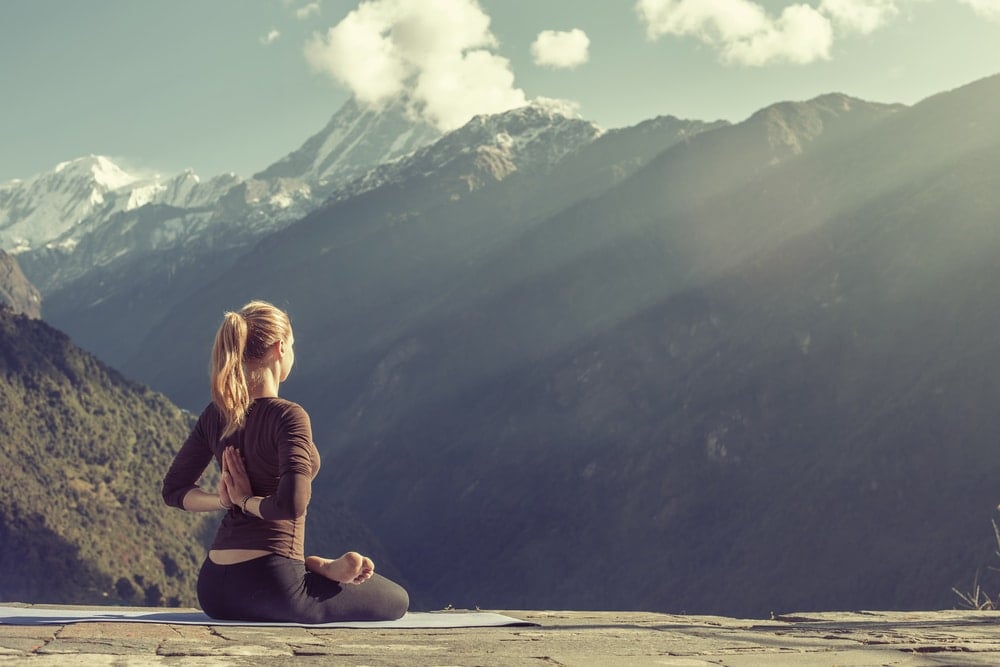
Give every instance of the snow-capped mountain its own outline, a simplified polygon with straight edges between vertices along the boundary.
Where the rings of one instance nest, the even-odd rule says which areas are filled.
[[[567,154],[594,140],[603,130],[581,118],[569,107],[554,101],[537,101],[526,107],[491,116],[477,116],[461,128],[443,137],[437,129],[408,115],[403,100],[376,112],[350,100],[334,115],[326,127],[293,152],[248,180],[231,173],[203,181],[190,169],[169,178],[133,176],[105,156],[91,156],[60,164],[54,171],[3,186],[0,190],[0,247],[20,255],[24,269],[43,293],[54,291],[98,267],[106,267],[127,257],[184,248],[195,254],[243,246],[308,214],[331,196],[339,200],[417,173],[453,172],[451,197],[460,197],[490,181],[499,181],[514,173],[550,169]]]
[[[224,247],[241,246],[308,214],[332,192],[386,160],[397,158],[440,136],[440,132],[420,121],[411,121],[400,104],[375,112],[350,100],[333,117],[324,130],[309,138],[303,146],[249,180],[230,173],[204,181],[190,169],[169,178],[143,178],[130,174],[105,156],[91,156],[63,163],[52,172],[0,186],[0,247],[21,255],[23,266],[43,292],[53,291],[97,267],[107,266],[123,258],[173,248],[189,248],[198,253],[209,243],[222,243]]]
[[[408,112],[406,100],[401,98],[381,109],[366,108],[352,98],[333,116],[325,128],[311,137],[298,149],[254,176],[258,180],[289,178],[307,181],[330,192],[361,175],[374,166],[394,160],[432,142],[441,136],[441,131]]]
[[[186,207],[177,198],[171,203],[151,197],[145,205],[84,222],[73,230],[89,229],[82,237],[54,239],[41,248],[18,255],[24,271],[45,295],[45,318],[111,363],[120,365],[140,352],[136,348],[162,316],[222,276],[264,238],[275,240],[311,224],[353,227],[366,224],[368,216],[341,212],[339,192],[364,193],[391,209],[391,216],[421,215],[434,208],[446,206],[478,240],[477,249],[499,241],[529,217],[534,218],[578,192],[572,188],[554,195],[541,186],[560,164],[601,135],[601,129],[553,103],[539,103],[493,116],[481,116],[430,144],[380,165],[361,164],[357,146],[383,147],[363,154],[381,159],[408,145],[420,131],[398,123],[379,123],[351,103],[338,113],[327,142],[316,137],[280,163],[288,168],[296,155],[311,154],[308,166],[300,170],[266,170],[253,179],[234,180],[224,194],[206,205]],[[539,193],[531,202],[517,205],[526,211],[507,210],[508,225],[484,224],[498,207],[509,206],[514,192]],[[371,132],[359,134],[341,131],[356,114],[354,128],[364,124]],[[352,173],[361,175],[327,195],[328,187]],[[314,165],[342,164],[340,171],[315,171]],[[131,194],[135,202],[149,193],[145,190]],[[307,175],[323,173],[321,181],[311,181]],[[391,183],[391,187],[372,192],[370,188]],[[396,128],[391,134],[377,134],[386,128]]]
[[[143,178],[127,172],[108,157],[92,155],[58,164],[53,171],[35,176],[25,181],[16,181],[0,186],[0,246],[18,255],[48,245],[70,251],[84,237],[116,214],[132,211],[146,205],[157,204],[179,208],[196,208],[210,205],[229,190],[239,179],[233,174],[220,176],[203,183],[190,169],[168,179],[157,176]]]
[[[345,199],[416,174],[439,174],[454,170],[453,199],[478,189],[488,182],[503,180],[515,172],[538,173],[549,171],[568,155],[597,139],[605,131],[593,123],[582,119],[573,107],[557,100],[538,99],[526,106],[498,114],[476,116],[463,126],[447,134],[435,142],[400,159],[382,164],[338,192],[335,198]]]
[[[58,164],[51,172],[0,185],[0,246],[12,252],[22,252],[59,236],[69,228],[81,222],[104,206],[109,194],[127,186],[137,180],[108,159],[101,156],[90,156]]]

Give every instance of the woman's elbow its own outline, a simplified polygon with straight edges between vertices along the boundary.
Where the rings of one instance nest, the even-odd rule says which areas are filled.
[[[292,501],[290,502],[276,502],[272,504],[270,508],[262,508],[262,518],[269,520],[296,520],[305,515],[308,506],[308,502]]]
[[[165,481],[161,488],[161,495],[163,500],[166,505],[183,509],[181,502],[183,502],[178,500],[179,490]],[[183,494],[181,494],[181,498],[183,498]]]

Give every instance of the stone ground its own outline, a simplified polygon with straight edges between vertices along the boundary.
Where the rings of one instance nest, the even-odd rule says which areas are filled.
[[[277,628],[92,622],[49,626],[0,626],[0,665],[56,666],[71,665],[126,667],[151,665],[188,667],[276,665],[417,666],[495,666],[522,665],[587,667],[661,665],[677,667],[895,666],[906,667],[973,666],[1000,665],[1000,613],[965,611],[911,612],[832,612],[785,615],[769,620],[745,620],[721,617],[661,614],[644,612],[500,611],[506,615],[537,623],[539,627],[514,627],[420,630]]]

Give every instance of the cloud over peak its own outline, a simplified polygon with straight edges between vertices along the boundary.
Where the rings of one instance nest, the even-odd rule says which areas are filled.
[[[589,58],[589,51],[590,39],[582,29],[573,29],[568,31],[562,31],[546,30],[539,33],[531,46],[531,52],[535,64],[540,66],[556,68],[573,68],[586,62]]]
[[[443,130],[455,129],[476,114],[500,112],[526,104],[524,92],[514,86],[514,76],[508,60],[491,52],[498,44],[489,27],[490,19],[474,0],[366,0],[323,35],[316,34],[306,44],[305,55],[311,65],[350,89],[358,100],[370,106],[379,106],[396,97],[406,94],[414,111]]]

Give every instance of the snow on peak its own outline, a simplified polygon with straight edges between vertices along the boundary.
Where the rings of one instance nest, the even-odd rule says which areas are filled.
[[[106,156],[90,155],[59,163],[51,172],[40,174],[26,180],[9,183],[0,188],[0,247],[16,252],[23,252],[83,234],[117,212],[134,210],[150,204],[158,204],[181,208],[206,206],[220,198],[238,179],[222,177],[203,185],[192,169],[187,169],[172,177],[162,178],[158,175],[140,178],[127,172]]]
[[[548,171],[569,154],[592,142],[604,132],[600,127],[579,117],[573,105],[560,100],[542,98],[525,106],[491,115],[477,115],[463,126],[444,135],[433,143],[395,160],[384,163],[368,172],[335,195],[335,199],[341,200],[381,186],[423,174],[457,173],[456,182],[467,183],[470,189],[476,189],[489,182],[502,181],[514,172],[535,173]]]
[[[51,173],[74,179],[78,178],[91,180],[94,184],[105,191],[115,190],[125,186],[137,180],[135,176],[129,174],[107,157],[98,155],[91,155],[59,163]]]
[[[123,170],[110,160],[102,156],[96,156],[94,163],[91,170],[95,182],[105,187],[109,190],[115,190],[128,185],[138,179]]]
[[[582,120],[583,118],[580,112],[580,107],[578,103],[571,100],[542,97],[537,97],[529,102],[528,108],[536,109],[551,116],[562,116],[571,119],[575,119]]]
[[[376,110],[361,104],[351,98],[337,111],[323,129],[311,137],[299,148],[254,176],[255,179],[294,178],[316,183],[324,182],[327,188],[336,189],[376,166],[401,157],[441,137],[441,131],[408,113],[405,100],[401,99]]]

